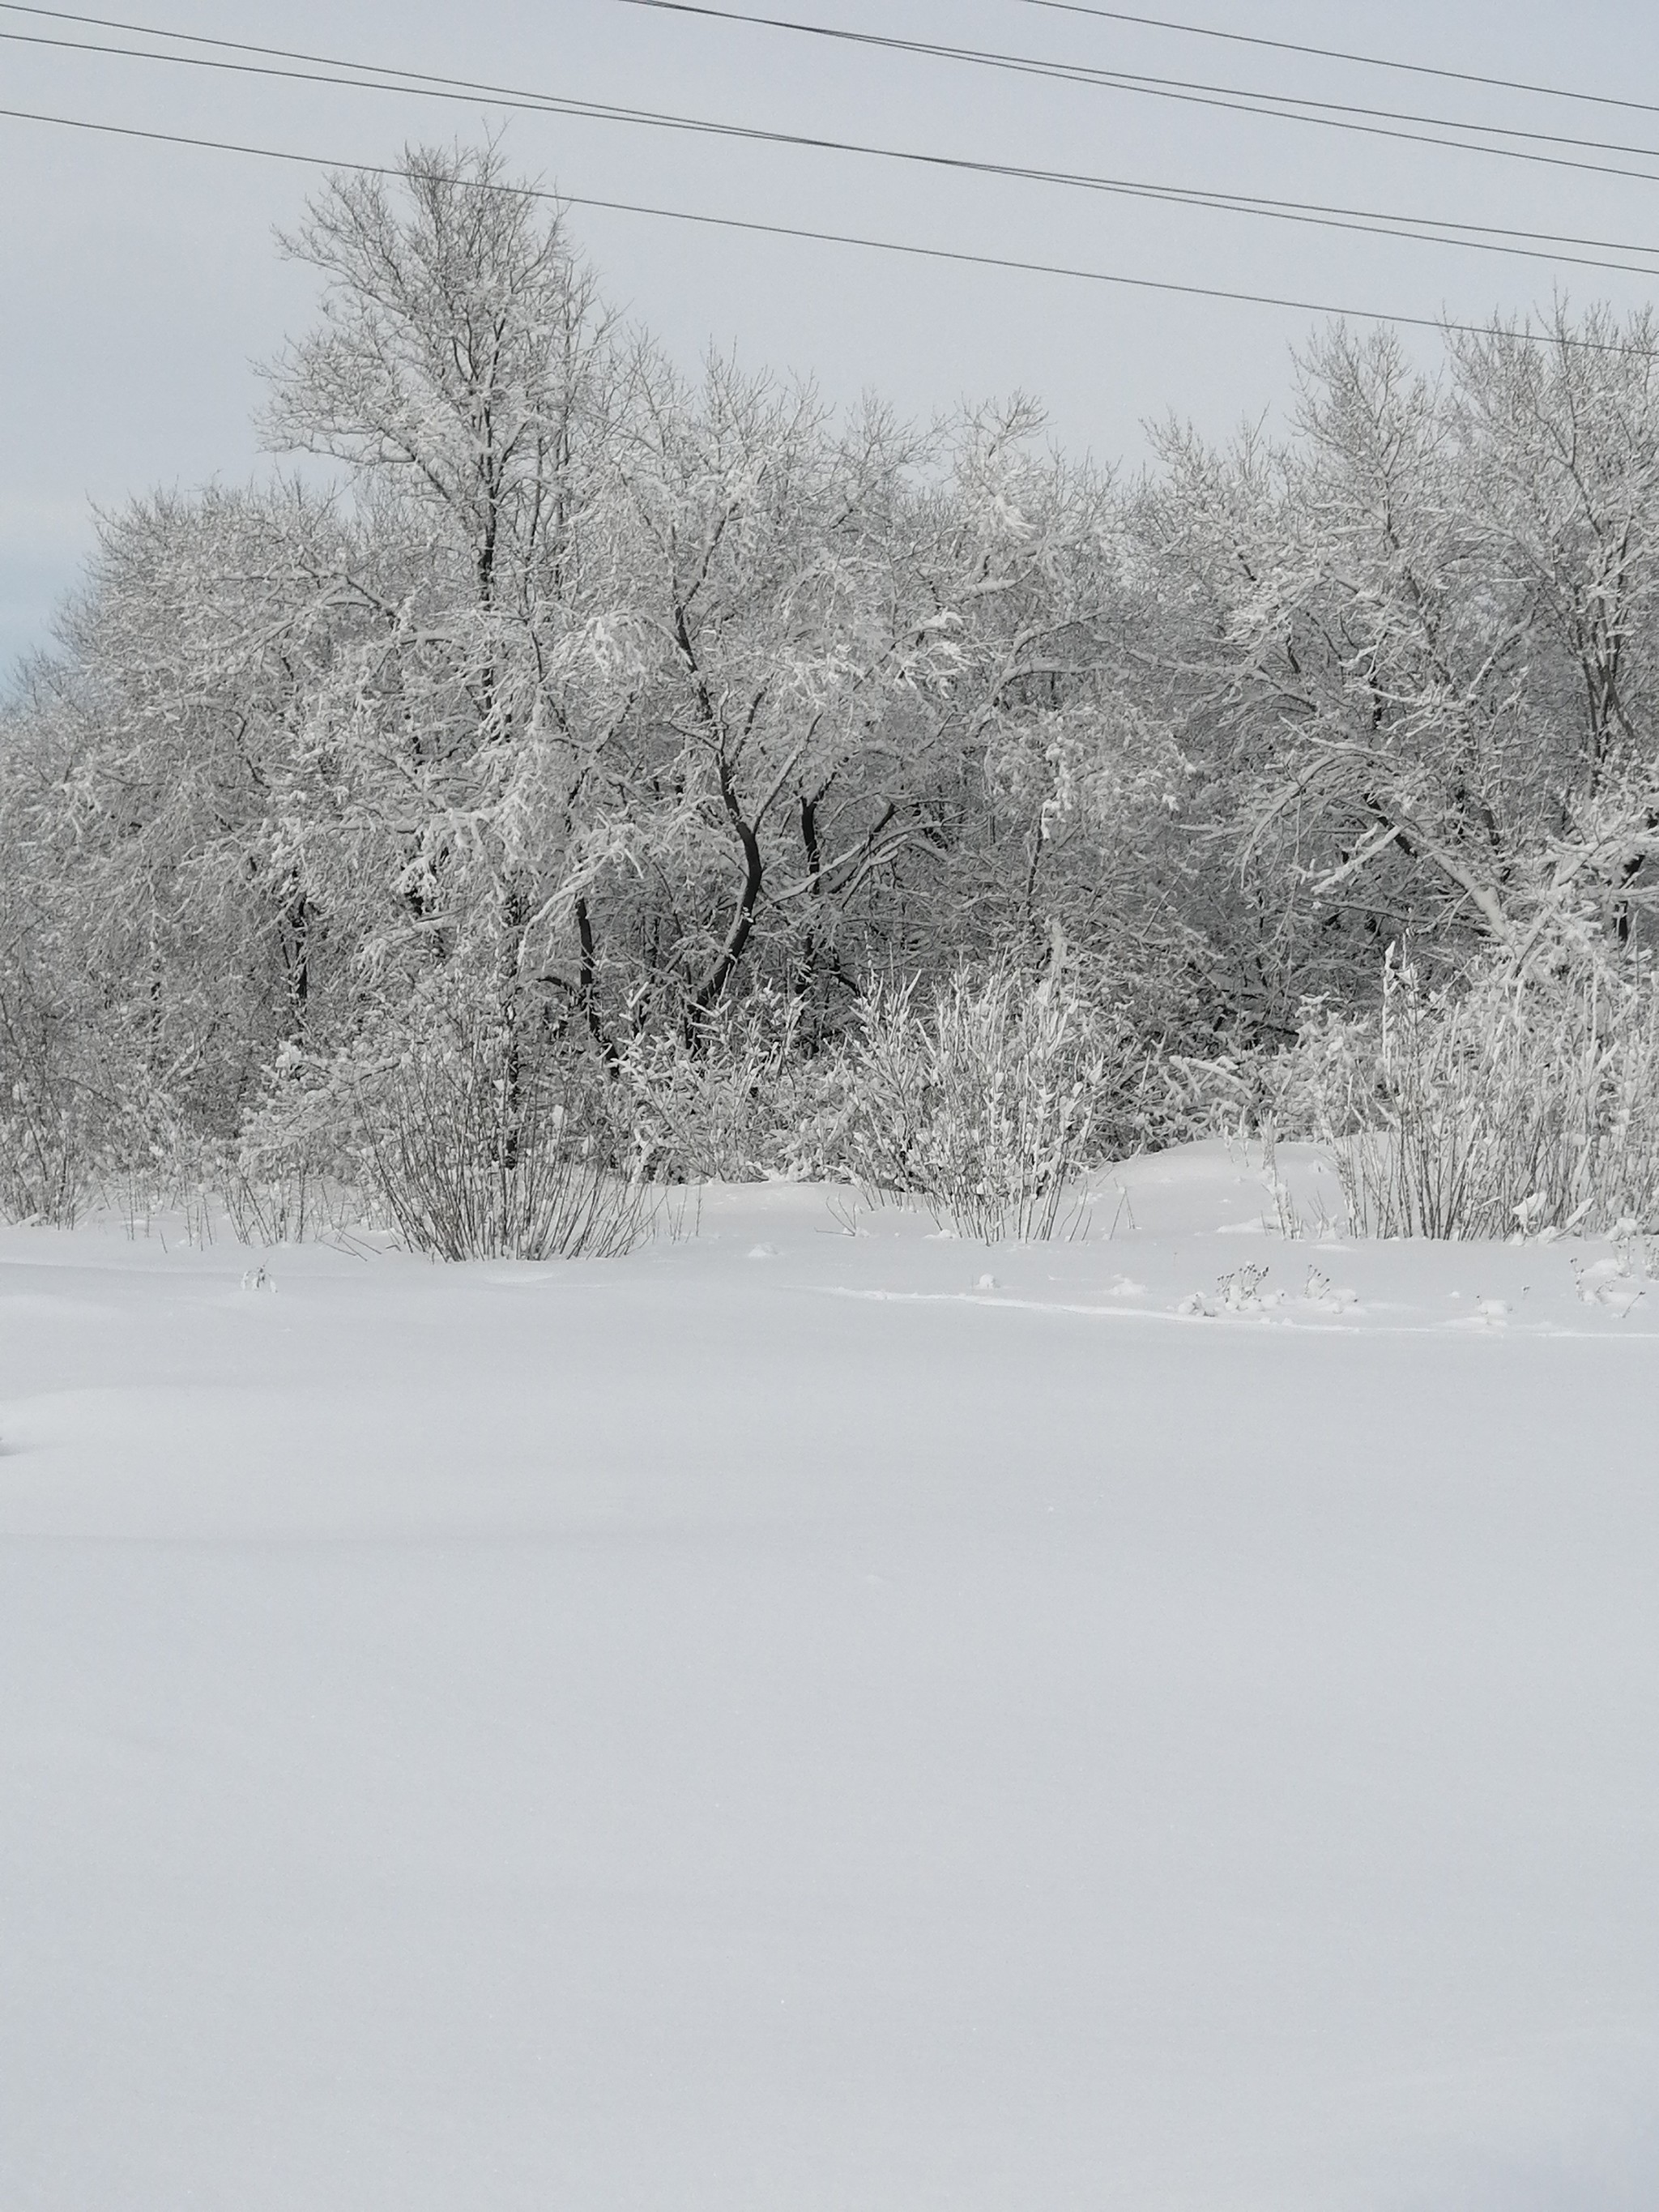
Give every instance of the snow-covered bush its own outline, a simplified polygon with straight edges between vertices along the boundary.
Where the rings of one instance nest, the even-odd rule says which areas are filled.
[[[1147,1082],[1136,1123],[1151,1151],[1183,1143],[1252,1134],[1281,1125],[1279,1101],[1285,1080],[1286,1055],[1263,1047],[1209,1055],[1150,1052],[1146,1062]]]
[[[945,1226],[981,1240],[1049,1238],[1077,1216],[1077,1189],[1116,1074],[1094,1016],[1061,974],[1036,985],[1006,965],[979,978],[960,971],[926,1012],[916,1007],[915,982],[873,988],[843,1062],[847,1087],[843,1146],[847,1166],[872,1197],[914,1196]]]
[[[213,1179],[215,1190],[234,1236],[242,1243],[272,1247],[329,1237],[384,1213],[368,1164],[369,1111],[388,1069],[414,1046],[407,1035],[398,1043],[374,1032],[360,1040],[357,1049],[313,1062],[295,1046],[281,1053],[258,1101],[245,1115],[235,1141],[222,1147]]]
[[[70,1227],[88,1210],[106,1206],[133,1222],[164,1207],[198,1208],[216,1151],[212,1141],[188,1125],[172,1097],[171,1070],[148,1066],[131,1039],[112,1039],[93,1030],[73,1004],[52,1003],[25,988],[0,994],[0,1218]]]
[[[817,1176],[835,1172],[831,1157],[836,1060],[833,1051],[809,1056],[803,1047],[800,1000],[763,987],[707,1016],[690,1036],[681,1030],[653,1032],[633,1038],[619,1050],[605,1098],[617,1158],[655,1182],[751,1181],[770,1175]]]
[[[115,1115],[107,1082],[95,1080],[100,1072],[86,1050],[72,1005],[20,969],[0,991],[0,1216],[9,1221],[71,1226],[99,1190]]]
[[[362,1094],[360,1146],[364,1166],[402,1240],[412,1249],[452,1261],[499,1257],[538,1261],[560,1257],[614,1257],[632,1249],[648,1232],[652,1212],[645,1187],[616,1173],[573,1131],[554,1073],[519,1056],[509,1031],[478,1024],[383,1068]]]
[[[1356,1233],[1459,1238],[1659,1226],[1659,975],[1591,962],[1559,974],[1516,977],[1491,967],[1464,988],[1426,991],[1412,969],[1389,958],[1380,1012],[1364,1018],[1325,1018],[1311,1025],[1285,1063],[1280,1087],[1281,1128],[1303,1123],[1332,1146]]]
[[[93,1182],[92,1166],[71,1107],[42,1096],[25,1082],[15,1082],[0,1110],[0,1217],[8,1221],[73,1227],[86,1203]]]
[[[584,1098],[581,1066],[541,1039],[524,1040],[502,1017],[440,985],[393,1021],[390,1017],[331,1060],[309,1062],[297,1053],[286,1062],[258,1111],[249,1117],[222,1189],[237,1234],[263,1242],[295,1241],[366,1219],[390,1228],[408,1248],[447,1260],[609,1256],[629,1251],[649,1231],[653,1209],[640,1180],[612,1170],[609,1141]]]
[[[222,1166],[215,1183],[234,1237],[242,1243],[274,1247],[331,1237],[362,1218],[368,1208],[354,1188],[319,1170],[302,1156],[288,1162],[252,1157],[245,1147]]]

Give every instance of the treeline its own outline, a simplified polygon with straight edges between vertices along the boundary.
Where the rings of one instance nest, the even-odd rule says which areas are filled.
[[[873,403],[837,418],[813,394],[714,360],[693,380],[608,312],[562,220],[512,185],[495,152],[423,151],[400,181],[336,179],[284,248],[321,273],[320,319],[270,366],[264,433],[276,453],[321,457],[334,474],[143,500],[100,520],[99,550],[52,652],[22,672],[0,732],[0,994],[13,1212],[87,1158],[269,1136],[322,1146],[368,1071],[481,1052],[500,1090],[507,1152],[524,1101],[554,1081],[587,1134],[663,1172],[692,1172],[672,1101],[782,1098],[795,1128],[808,1076],[909,991],[914,1012],[969,987],[1062,994],[1087,1033],[1101,1142],[1152,1137],[1176,1085],[1148,1072],[1259,1058],[1376,1002],[1389,946],[1433,985],[1641,965],[1658,842],[1659,325],[1602,314],[1447,338],[1443,368],[1425,380],[1389,333],[1326,332],[1304,356],[1294,435],[1212,448],[1171,428],[1148,474],[1122,482],[1052,453],[1023,399],[915,428]]]

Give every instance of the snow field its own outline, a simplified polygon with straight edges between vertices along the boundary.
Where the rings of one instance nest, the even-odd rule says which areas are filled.
[[[925,1218],[864,1215],[784,1186],[708,1194],[699,1238],[590,1266],[438,1268],[397,1255],[178,1249],[94,1231],[0,1236],[0,2203],[17,2212],[1624,2212],[1659,2196],[1659,1681],[1658,1298],[1629,1248],[1364,1246],[1283,1236],[1257,1163],[1199,1146],[1106,1177],[1086,1243],[989,1249],[933,1237]],[[1307,1217],[1318,1215],[1317,1163],[1280,1159]]]

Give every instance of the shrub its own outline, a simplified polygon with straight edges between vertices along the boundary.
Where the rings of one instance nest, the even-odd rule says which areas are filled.
[[[1047,1238],[1080,1216],[1075,1187],[1091,1157],[1091,1147],[1109,1091],[1109,1057],[1091,1010],[1060,975],[1033,988],[1015,969],[1003,966],[980,978],[959,971],[924,1015],[915,1006],[915,983],[878,985],[865,1001],[860,1027],[846,1048],[845,1158],[856,1179],[872,1198],[897,1194],[916,1198],[944,1227],[982,1240]]]
[[[815,1121],[814,1095],[822,1090],[832,1058],[815,1062],[802,1051],[799,1000],[762,988],[707,1018],[693,1038],[675,1031],[643,1034],[623,1045],[603,1100],[616,1158],[629,1161],[635,1173],[665,1182],[754,1181],[772,1174],[822,1174],[826,1165],[821,1147],[802,1146],[802,1133]]]
[[[94,1027],[81,1007],[44,1001],[22,981],[0,996],[0,1218],[72,1228],[88,1210],[106,1206],[119,1211],[130,1230],[162,1207],[182,1207],[191,1236],[206,1236],[205,1188],[217,1147],[191,1125],[172,1094],[168,1072],[149,1066],[141,1048],[118,1022]]]
[[[556,1079],[547,1069],[520,1064],[507,1031],[478,1022],[443,1040],[428,1037],[421,1054],[409,1053],[360,1086],[360,1157],[399,1236],[411,1249],[453,1261],[498,1257],[538,1261],[558,1257],[614,1257],[632,1249],[649,1231],[653,1212],[642,1183],[615,1174],[572,1130]]]
[[[1650,972],[1590,962],[1553,975],[1518,977],[1491,969],[1464,987],[1431,993],[1391,954],[1379,1012],[1360,1019],[1323,1018],[1311,1024],[1285,1063],[1279,1088],[1291,1124],[1305,1116],[1334,1152],[1354,1233],[1382,1237],[1480,1237],[1659,1226],[1659,981]]]
[[[22,978],[17,987],[0,994],[0,1216],[9,1221],[71,1227],[96,1188],[104,1117],[75,1049],[76,1031],[64,1009],[43,1003]]]

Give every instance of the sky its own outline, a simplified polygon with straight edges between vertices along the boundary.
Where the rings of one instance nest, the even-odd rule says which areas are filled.
[[[1626,153],[1534,144],[1557,159],[1648,173],[1617,177],[1467,152],[611,0],[476,0],[465,11],[429,0],[134,0],[114,21],[688,117],[955,157],[1640,244],[1659,256],[1659,11],[1616,0],[1560,4],[1353,7],[1327,0],[1168,0],[1182,23],[1601,94],[1653,110],[1553,99],[1285,53],[1030,0],[750,0],[751,11],[850,31],[1618,143]],[[395,161],[404,144],[502,131],[514,167],[569,195],[872,237],[1403,317],[1524,315],[1560,292],[1632,309],[1652,295],[1648,277],[864,156],[492,106],[487,99],[343,88],[84,51],[93,42],[207,55],[212,50],[0,6],[0,107],[349,161]],[[94,514],[156,486],[242,481],[271,466],[257,438],[258,366],[312,319],[316,287],[273,243],[319,181],[315,168],[0,117],[0,669],[43,644],[94,544]],[[1042,400],[1060,446],[1130,470],[1146,462],[1146,424],[1174,416],[1221,440],[1246,420],[1284,427],[1294,405],[1294,350],[1320,319],[1309,307],[1251,305],[757,234],[577,204],[570,217],[611,300],[690,366],[713,345],[755,367],[808,375],[838,404],[872,389],[915,418],[1018,389]],[[1431,363],[1439,341],[1417,331],[1413,350]]]

